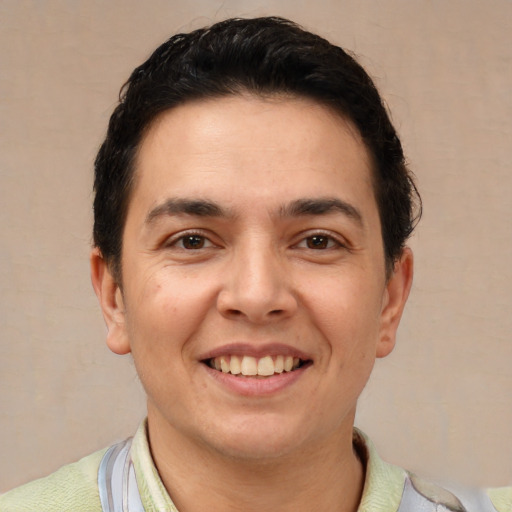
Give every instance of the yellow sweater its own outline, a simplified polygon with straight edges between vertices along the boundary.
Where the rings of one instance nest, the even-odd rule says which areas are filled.
[[[102,512],[98,488],[98,469],[106,450],[101,450],[72,464],[65,466],[49,476],[32,482],[8,492],[0,497],[0,512]],[[354,442],[359,452],[366,460],[366,478],[362,499],[357,512],[401,512],[407,510],[405,500],[407,490],[419,499],[425,498],[427,504],[433,503],[446,504],[453,508],[437,508],[434,504],[432,510],[465,510],[455,508],[459,502],[453,495],[442,489],[421,480],[402,469],[386,463],[379,458],[372,444],[366,436],[359,431],[354,430]],[[131,447],[131,454],[140,498],[146,512],[178,512],[164,486],[159,476],[152,459],[147,441],[146,422],[143,422],[134,437]],[[497,512],[512,512],[512,487],[499,489],[488,490],[489,504]]]

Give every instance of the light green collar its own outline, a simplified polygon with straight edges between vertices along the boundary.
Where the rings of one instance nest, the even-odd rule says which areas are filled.
[[[357,512],[394,512],[398,510],[403,490],[406,473],[404,470],[386,463],[378,456],[372,443],[367,436],[358,429],[354,429],[354,446],[366,467],[366,476],[362,499]],[[147,512],[178,512],[162,482],[153,461],[150,451],[147,432],[147,420],[143,420],[134,437],[132,447],[132,457],[142,502]]]

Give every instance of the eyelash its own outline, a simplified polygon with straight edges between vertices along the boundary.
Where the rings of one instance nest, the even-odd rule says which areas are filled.
[[[325,251],[340,248],[346,248],[347,246],[331,234],[329,233],[318,231],[320,232],[313,232],[301,238],[293,247],[315,251]],[[204,249],[207,249],[215,245],[202,231],[191,231],[189,232],[181,233],[179,236],[171,238],[165,245],[168,247],[174,247],[186,251],[192,251]],[[199,247],[184,247],[186,239],[190,240],[194,238],[199,239]],[[308,242],[316,239],[326,240],[327,244],[322,247],[320,243],[317,247],[308,246]]]
[[[213,242],[203,233],[199,231],[191,231],[189,232],[181,233],[178,237],[174,237],[167,241],[165,245],[168,247],[176,247],[182,250],[187,251],[191,251],[208,248],[214,246]],[[192,248],[188,248],[183,245],[185,240],[194,238],[201,239],[202,245],[199,247]],[[208,246],[204,247],[205,242]]]
[[[318,231],[320,232],[313,232],[302,238],[295,246],[301,248],[317,251],[331,250],[338,248],[346,248],[346,244],[342,243],[335,237],[329,233]],[[327,246],[322,246],[312,247],[308,245],[308,241],[311,241],[316,238],[319,239],[327,240]],[[302,244],[306,244],[306,246],[301,247]]]

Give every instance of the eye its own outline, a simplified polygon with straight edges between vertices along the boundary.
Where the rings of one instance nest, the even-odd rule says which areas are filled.
[[[204,236],[199,234],[192,233],[184,235],[172,242],[172,246],[187,250],[197,250],[209,247],[213,245],[209,239]]]
[[[341,244],[332,237],[326,234],[318,233],[307,237],[300,242],[297,246],[298,247],[316,250],[322,250],[329,249],[342,246]]]
[[[334,243],[332,239],[324,235],[314,235],[306,239],[306,244],[309,249],[326,249],[334,245]]]

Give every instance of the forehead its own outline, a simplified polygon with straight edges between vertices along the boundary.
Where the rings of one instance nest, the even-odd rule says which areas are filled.
[[[163,113],[151,124],[139,146],[135,168],[135,189],[145,182],[159,180],[173,180],[176,187],[195,178],[198,186],[207,183],[212,174],[223,174],[223,180],[235,183],[243,179],[247,186],[254,185],[251,190],[255,194],[279,188],[279,180],[309,180],[312,187],[328,176],[338,182],[356,177],[373,196],[371,159],[358,131],[353,124],[334,111],[312,100],[294,97],[290,98],[276,97],[263,98],[250,95],[238,95],[190,102]]]

